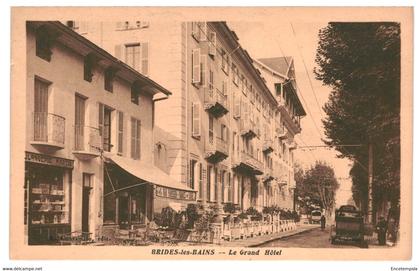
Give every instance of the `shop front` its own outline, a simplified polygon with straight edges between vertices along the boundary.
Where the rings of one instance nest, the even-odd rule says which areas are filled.
[[[183,209],[190,202],[195,202],[195,191],[182,184],[180,184],[158,168],[151,165],[143,164],[137,160],[133,160],[116,155],[105,154],[104,173],[103,206],[103,230],[109,232],[118,229],[134,229],[144,227],[153,220],[153,216],[156,211],[160,212],[162,208],[169,206],[178,206]]]
[[[68,233],[71,231],[70,221],[71,195],[71,183],[73,164],[73,160],[29,152],[25,152],[25,195],[24,200],[25,228],[27,229],[28,243],[30,245],[53,244],[57,242],[57,238],[59,234]]]

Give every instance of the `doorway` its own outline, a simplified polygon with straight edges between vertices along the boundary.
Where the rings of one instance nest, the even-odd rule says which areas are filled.
[[[83,173],[83,179],[82,200],[82,232],[89,232],[89,223],[90,203],[90,195],[92,187],[92,176],[91,174]]]

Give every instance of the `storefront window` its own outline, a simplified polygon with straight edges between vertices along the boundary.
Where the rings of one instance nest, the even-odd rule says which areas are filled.
[[[69,189],[68,182],[65,182],[65,169],[56,167],[39,165],[28,166],[27,179],[29,187],[29,205],[24,207],[29,208],[29,221],[31,225],[44,224],[64,224],[69,223],[69,212],[68,193],[65,192]]]
[[[107,177],[105,177],[104,180],[104,224],[109,224],[116,223],[116,196],[114,192],[113,194],[113,189],[111,184],[110,182],[111,180]],[[107,176],[106,173],[105,176]]]

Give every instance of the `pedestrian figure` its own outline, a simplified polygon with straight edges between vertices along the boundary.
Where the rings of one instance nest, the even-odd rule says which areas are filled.
[[[324,215],[322,215],[320,220],[321,228],[322,232],[325,228],[326,222],[326,219]]]
[[[383,216],[380,216],[379,220],[376,226],[376,228],[378,235],[378,239],[379,245],[383,246],[384,245],[386,244],[386,239],[387,223],[384,218]]]

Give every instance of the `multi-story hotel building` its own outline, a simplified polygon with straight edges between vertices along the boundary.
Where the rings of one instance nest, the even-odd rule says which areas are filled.
[[[279,144],[277,150],[274,154],[275,167],[278,171],[278,177],[286,183],[285,187],[281,194],[282,200],[279,201],[280,207],[291,209],[293,205],[295,184],[294,175],[294,156],[292,150],[296,148],[296,144],[294,140],[295,135],[301,132],[300,120],[306,113],[297,94],[297,89],[296,78],[294,68],[294,61],[292,57],[274,57],[272,58],[265,58],[254,60],[254,64],[260,72],[270,90],[275,97],[278,103],[278,110],[280,114],[280,123],[278,123],[281,133],[277,142]]]
[[[224,203],[232,203],[244,210],[253,207],[261,211],[264,206],[276,205],[287,208],[293,208],[293,150],[296,146],[292,136],[300,131],[300,124],[294,120],[305,114],[298,100],[293,100],[293,104],[297,104],[301,111],[294,115],[278,100],[279,94],[271,89],[274,85],[267,85],[248,53],[240,46],[238,36],[223,22],[183,22],[178,23],[131,21],[113,23],[109,22],[97,23],[70,23],[71,27],[137,70],[151,77],[174,93],[171,98],[156,104],[155,152],[165,152],[168,159],[159,160],[159,167],[169,173],[173,179],[197,191],[197,200],[207,206],[215,205],[221,210]],[[291,124],[287,118],[294,118]],[[179,204],[178,208],[186,207]]]
[[[39,244],[55,242],[59,234],[74,231],[90,232],[93,239],[108,228],[122,228],[145,224],[153,215],[154,206],[163,206],[169,202],[195,200],[195,193],[189,188],[171,179],[169,175],[154,166],[154,161],[161,159],[154,156],[153,142],[154,114],[155,102],[166,98],[172,93],[59,22],[28,22],[26,34],[27,44],[26,54],[27,62],[26,93],[25,190],[25,230],[28,244]]]

